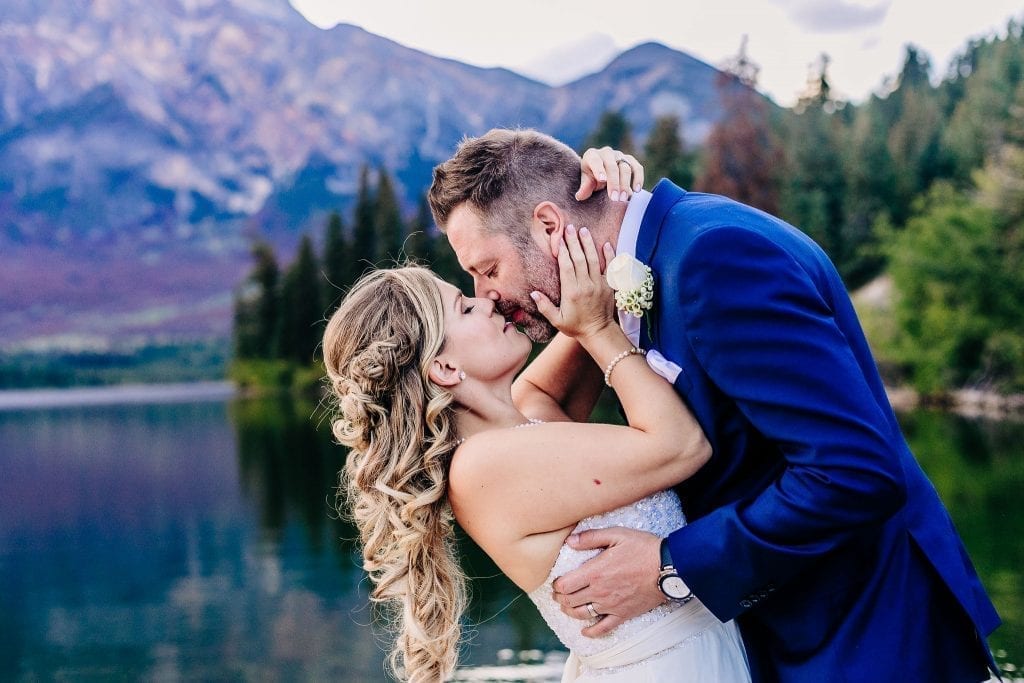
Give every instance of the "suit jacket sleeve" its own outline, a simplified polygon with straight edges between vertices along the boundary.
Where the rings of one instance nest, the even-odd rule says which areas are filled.
[[[744,597],[785,583],[852,535],[884,521],[903,506],[906,496],[905,482],[884,407],[878,405],[834,315],[826,271],[804,266],[784,248],[757,232],[734,226],[709,229],[697,236],[681,263],[683,321],[690,345],[711,381],[734,402],[750,425],[777,445],[786,461],[780,475],[759,494],[715,510],[674,533],[669,543],[677,569],[697,596],[722,620],[733,618],[751,605]],[[735,457],[759,457],[757,453],[741,453]]]

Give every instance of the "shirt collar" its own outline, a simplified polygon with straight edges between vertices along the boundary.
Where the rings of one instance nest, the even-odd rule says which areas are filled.
[[[635,256],[637,240],[644,215],[653,195],[644,189],[633,194],[629,201],[628,206],[621,224],[616,247],[616,254],[625,253]]]

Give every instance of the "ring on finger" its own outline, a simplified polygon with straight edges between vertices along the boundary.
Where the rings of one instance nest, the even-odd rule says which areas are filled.
[[[591,602],[587,602],[585,606],[591,618],[595,619],[599,619],[601,615],[597,611],[594,605],[595,604]]]
[[[616,163],[619,164],[625,164],[628,166],[630,166],[629,162],[623,157],[619,157],[621,158],[616,159]]]

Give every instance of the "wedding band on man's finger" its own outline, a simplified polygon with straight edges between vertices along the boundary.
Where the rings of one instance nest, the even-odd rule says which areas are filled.
[[[591,602],[587,602],[585,606],[589,614],[592,619],[599,619],[601,616],[597,611],[594,605],[595,604]]]

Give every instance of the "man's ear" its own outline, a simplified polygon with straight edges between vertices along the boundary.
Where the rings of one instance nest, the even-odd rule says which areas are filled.
[[[531,229],[531,236],[537,245],[556,258],[564,236],[564,229],[567,224],[567,219],[557,205],[550,201],[545,201],[538,204],[535,208],[532,216]]]
[[[431,363],[428,375],[432,382],[441,387],[450,388],[457,385],[461,382],[461,378],[458,369],[442,357],[437,357]]]

